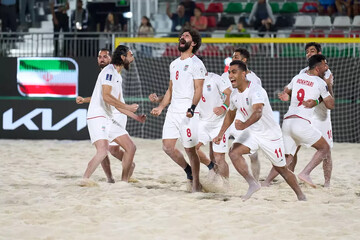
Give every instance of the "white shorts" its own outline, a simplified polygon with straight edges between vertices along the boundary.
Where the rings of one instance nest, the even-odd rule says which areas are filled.
[[[195,113],[193,117],[191,118],[186,117],[186,113],[173,113],[168,111],[166,115],[165,121],[163,126],[162,139],[180,139],[180,140],[185,148],[191,148],[197,145],[198,141],[198,124],[199,114]]]
[[[111,121],[110,123],[109,119],[103,116],[100,116],[98,117],[87,119],[88,131],[89,131],[90,139],[92,144],[101,139],[109,140],[108,139],[108,135]]]
[[[277,139],[267,139],[254,133],[249,130],[244,130],[241,136],[235,139],[232,144],[239,143],[250,148],[250,154],[253,154],[260,149],[264,152],[265,156],[271,161],[273,165],[278,167],[282,167],[286,165],[285,152],[284,154],[285,149],[284,147],[283,138],[281,137]]]
[[[312,121],[313,124],[315,128],[317,128],[321,133],[324,138],[328,143],[331,149],[333,147],[333,143],[332,128],[331,119],[329,115],[325,120],[321,120],[315,116]]]
[[[199,120],[199,128],[198,132],[199,138],[199,142],[203,143],[205,145],[210,142],[217,136],[222,126],[223,121],[212,122]],[[228,152],[228,139],[229,135],[228,134],[228,130],[224,135],[220,144],[212,144],[212,148],[214,152],[219,153],[224,153]]]
[[[118,145],[117,143],[113,141],[114,139],[118,137],[127,134],[128,136],[128,132],[126,130],[127,116],[124,114],[118,113],[120,114],[113,114],[113,118],[112,118],[109,130],[108,137],[111,146],[115,146]]]
[[[289,119],[284,119],[282,127],[285,149],[285,154],[290,154],[294,156],[296,150],[299,145],[304,145],[309,147],[316,143],[322,136],[319,130],[315,128],[315,126],[308,121],[300,118],[287,118]]]

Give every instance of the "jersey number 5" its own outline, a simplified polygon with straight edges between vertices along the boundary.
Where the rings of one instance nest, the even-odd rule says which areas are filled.
[[[299,91],[297,93],[297,99],[299,102],[298,106],[302,105],[304,100],[305,94],[305,93],[304,89],[299,89]]]

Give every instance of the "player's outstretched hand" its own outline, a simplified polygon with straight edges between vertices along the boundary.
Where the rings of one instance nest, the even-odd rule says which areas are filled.
[[[289,101],[289,96],[286,92],[282,92],[278,94],[279,99],[283,101]]]
[[[216,114],[218,116],[222,115],[225,111],[226,110],[222,107],[215,107],[213,110],[214,114]]]
[[[305,108],[312,108],[316,106],[317,104],[316,100],[310,99],[309,100],[303,101],[303,106],[304,104]]]
[[[244,123],[244,122],[241,121],[237,119],[235,121],[235,128],[238,130],[244,130],[246,127]]]
[[[84,102],[84,98],[80,96],[76,97],[76,103],[79,104],[83,104]]]
[[[126,109],[132,112],[136,112],[139,106],[138,104],[130,104],[132,105],[128,105],[128,109]]]
[[[214,143],[218,145],[218,143],[219,145],[222,139],[222,137],[218,135],[219,136],[217,136],[211,141]]]
[[[159,99],[156,93],[153,93],[149,95],[149,100],[154,103],[158,103],[159,101]]]
[[[150,113],[155,116],[159,116],[161,114],[162,110],[162,108],[160,107],[155,107],[157,108],[153,108]]]
[[[140,115],[137,115],[137,119],[136,120],[142,123],[144,123],[146,120],[147,116],[144,114]]]

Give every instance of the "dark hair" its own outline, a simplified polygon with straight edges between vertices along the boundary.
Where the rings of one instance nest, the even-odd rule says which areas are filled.
[[[317,65],[323,61],[326,61],[326,57],[324,55],[320,54],[316,54],[316,55],[311,56],[308,61],[309,67],[310,70],[315,68]]]
[[[250,53],[248,52],[249,51],[243,48],[238,48],[233,51],[235,52],[239,52],[240,54],[241,55],[249,61],[250,59]]]
[[[129,50],[130,50],[127,46],[121,45],[119,45],[115,50],[113,53],[113,58],[112,56],[111,64],[113,64],[119,66],[123,65],[124,63],[121,57],[121,56],[125,56],[126,57]]]
[[[192,28],[184,27],[180,34],[180,38],[181,36],[184,32],[189,32],[190,36],[191,34],[192,40],[196,45],[193,47],[192,52],[194,55],[200,47],[201,45],[201,37],[199,33],[196,29]]]
[[[99,51],[99,53],[102,51],[107,51],[109,56],[111,56],[111,51],[109,49],[105,48],[101,48]]]
[[[247,67],[245,63],[239,60],[235,60],[231,62],[230,65],[230,66],[237,65],[239,69],[246,72],[247,71]]]
[[[318,52],[321,52],[321,45],[318,43],[314,42],[310,42],[306,44],[305,47],[305,52],[309,47],[314,46]]]
[[[196,6],[194,9],[194,10],[197,9],[202,13],[202,9],[200,7]]]
[[[151,22],[150,24],[150,19],[146,16],[141,17],[147,20],[147,22],[146,26],[151,27],[152,27]]]

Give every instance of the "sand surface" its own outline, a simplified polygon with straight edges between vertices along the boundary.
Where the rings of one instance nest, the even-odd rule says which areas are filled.
[[[99,184],[95,187],[81,187],[77,185],[89,161],[95,152],[95,148],[87,141],[27,140],[0,140],[0,239],[77,239],[188,239],[293,239],[360,239],[360,145],[336,143],[333,150],[334,167],[331,188],[322,188],[323,178],[321,165],[311,175],[318,188],[314,189],[304,184],[300,184],[308,199],[308,202],[299,202],[289,186],[280,177],[271,187],[259,189],[246,203],[241,200],[241,196],[246,193],[247,185],[245,181],[236,171],[227,157],[230,168],[230,187],[227,192],[207,193],[187,193],[185,174],[162,150],[160,140],[133,139],[138,148],[135,158],[136,168],[133,177],[139,181],[131,183],[120,182],[121,172],[121,162],[111,157],[112,168],[116,183],[108,184],[100,166],[91,178]],[[311,149],[301,149],[295,173],[299,173],[315,152]],[[261,178],[265,178],[271,163],[260,154],[262,166],[261,171]],[[201,180],[208,183],[207,168],[201,165]]]

